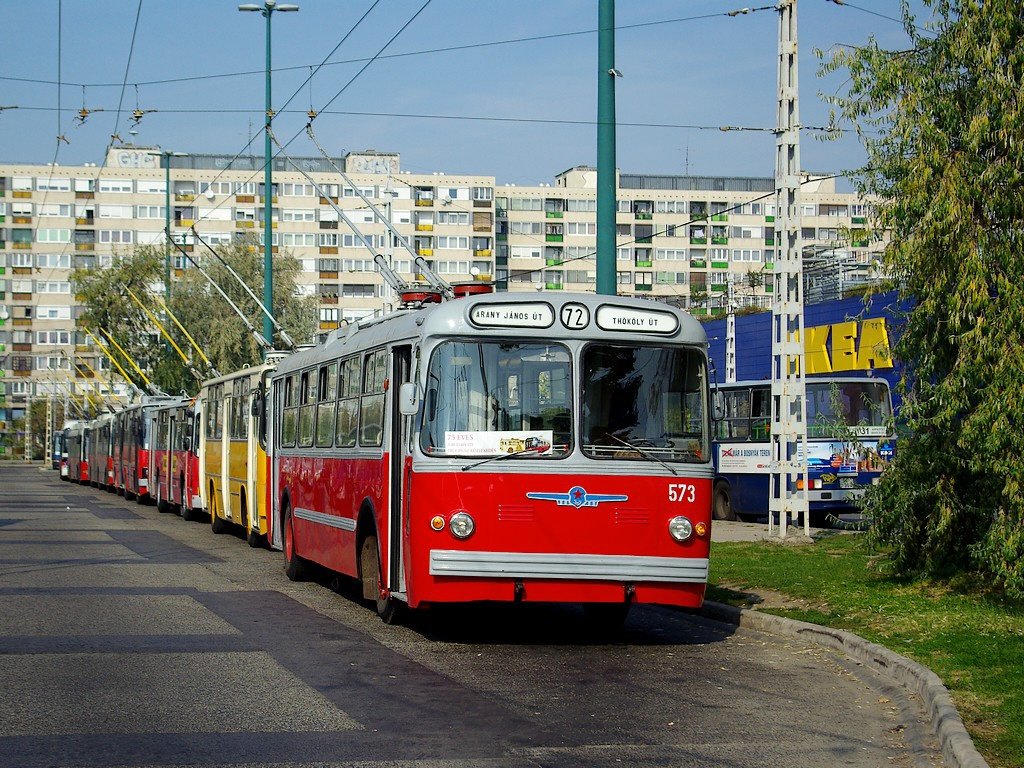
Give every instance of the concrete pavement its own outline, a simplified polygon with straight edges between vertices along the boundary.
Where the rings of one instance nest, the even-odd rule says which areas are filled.
[[[975,747],[952,701],[948,690],[936,674],[922,665],[881,646],[869,642],[852,633],[768,614],[752,608],[739,608],[707,600],[699,613],[710,619],[754,630],[785,635],[815,643],[842,653],[920,696],[928,711],[945,761],[951,766],[962,768],[988,768],[988,764]],[[767,524],[715,520],[712,525],[712,542],[751,542],[769,540]],[[788,544],[811,544],[815,536],[827,532],[822,529],[811,529],[811,538],[806,536],[802,527],[789,527],[784,542]],[[778,529],[773,537],[778,540]]]

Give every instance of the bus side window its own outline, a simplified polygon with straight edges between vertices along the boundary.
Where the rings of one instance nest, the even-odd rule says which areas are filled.
[[[753,439],[765,441],[769,439],[770,435],[771,408],[770,399],[770,390],[767,386],[753,389],[751,393],[751,431]]]
[[[281,428],[281,442],[283,447],[292,447],[296,446],[297,428],[296,378],[294,374],[287,377],[284,382],[283,409]]]
[[[321,366],[319,372],[316,424],[316,447],[331,447],[333,443],[335,424],[335,403],[337,395],[337,363],[332,363],[327,366]]]
[[[312,371],[305,371],[301,373],[298,437],[298,446],[303,447],[309,447],[313,445],[314,410],[316,399],[316,378]]]
[[[726,416],[722,423],[722,428],[727,439],[750,439],[750,395],[748,390],[738,390],[725,393]]]
[[[360,361],[358,357],[353,357],[342,362],[339,369],[337,413],[335,431],[335,446],[340,447],[355,447],[358,425],[358,412],[360,388]]]
[[[359,445],[372,446],[382,446],[384,406],[385,402],[384,383],[386,375],[387,350],[375,350],[366,356],[363,374],[363,390],[360,403],[359,432]]]

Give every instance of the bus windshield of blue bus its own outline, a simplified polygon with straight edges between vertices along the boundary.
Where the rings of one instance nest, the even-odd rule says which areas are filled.
[[[582,361],[583,406],[582,447],[585,455],[598,459],[621,458],[675,462],[706,462],[710,456],[705,364],[702,355],[694,349],[593,344],[584,349]]]
[[[879,436],[887,434],[891,413],[891,403],[888,383],[883,380],[874,379],[858,381],[807,381],[806,390],[808,437],[830,437],[845,429],[849,429],[855,434],[861,436]]]
[[[516,458],[563,457],[572,452],[571,356],[564,344],[538,343],[449,341],[439,345],[432,354],[428,371],[423,422],[420,439],[422,452],[434,456],[492,456],[505,455]]]

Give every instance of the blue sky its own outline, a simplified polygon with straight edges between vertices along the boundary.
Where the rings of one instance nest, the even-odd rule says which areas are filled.
[[[367,149],[400,152],[405,171],[493,175],[499,184],[536,185],[573,166],[596,163],[598,0],[297,0],[300,12],[273,14],[273,87],[276,135],[292,156],[320,155],[304,130],[311,108],[316,139],[331,155]],[[129,143],[158,145],[168,151],[262,155],[265,19],[258,13],[240,13],[232,0],[0,0],[5,32],[5,62],[0,74],[0,106],[17,108],[0,110],[0,163],[101,163],[112,134]],[[774,138],[768,131],[721,132],[717,125],[770,129],[775,121],[777,13],[754,0],[619,0],[616,9],[616,67],[625,75],[616,81],[617,163],[622,172],[773,176]],[[814,48],[861,44],[873,35],[885,48],[906,47],[897,0],[798,0],[802,123],[826,125],[829,113],[818,94],[841,87],[841,78],[818,79]],[[854,135],[825,144],[804,131],[801,147],[802,166],[809,171],[836,172],[861,164],[864,155]],[[752,12],[731,17],[726,13],[746,7]],[[82,122],[78,110],[91,110]]]

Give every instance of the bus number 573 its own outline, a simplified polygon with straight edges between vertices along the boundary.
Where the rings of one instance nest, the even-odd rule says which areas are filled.
[[[686,484],[674,483],[669,485],[668,490],[669,501],[676,503],[691,503],[695,502],[695,486],[691,484]]]

